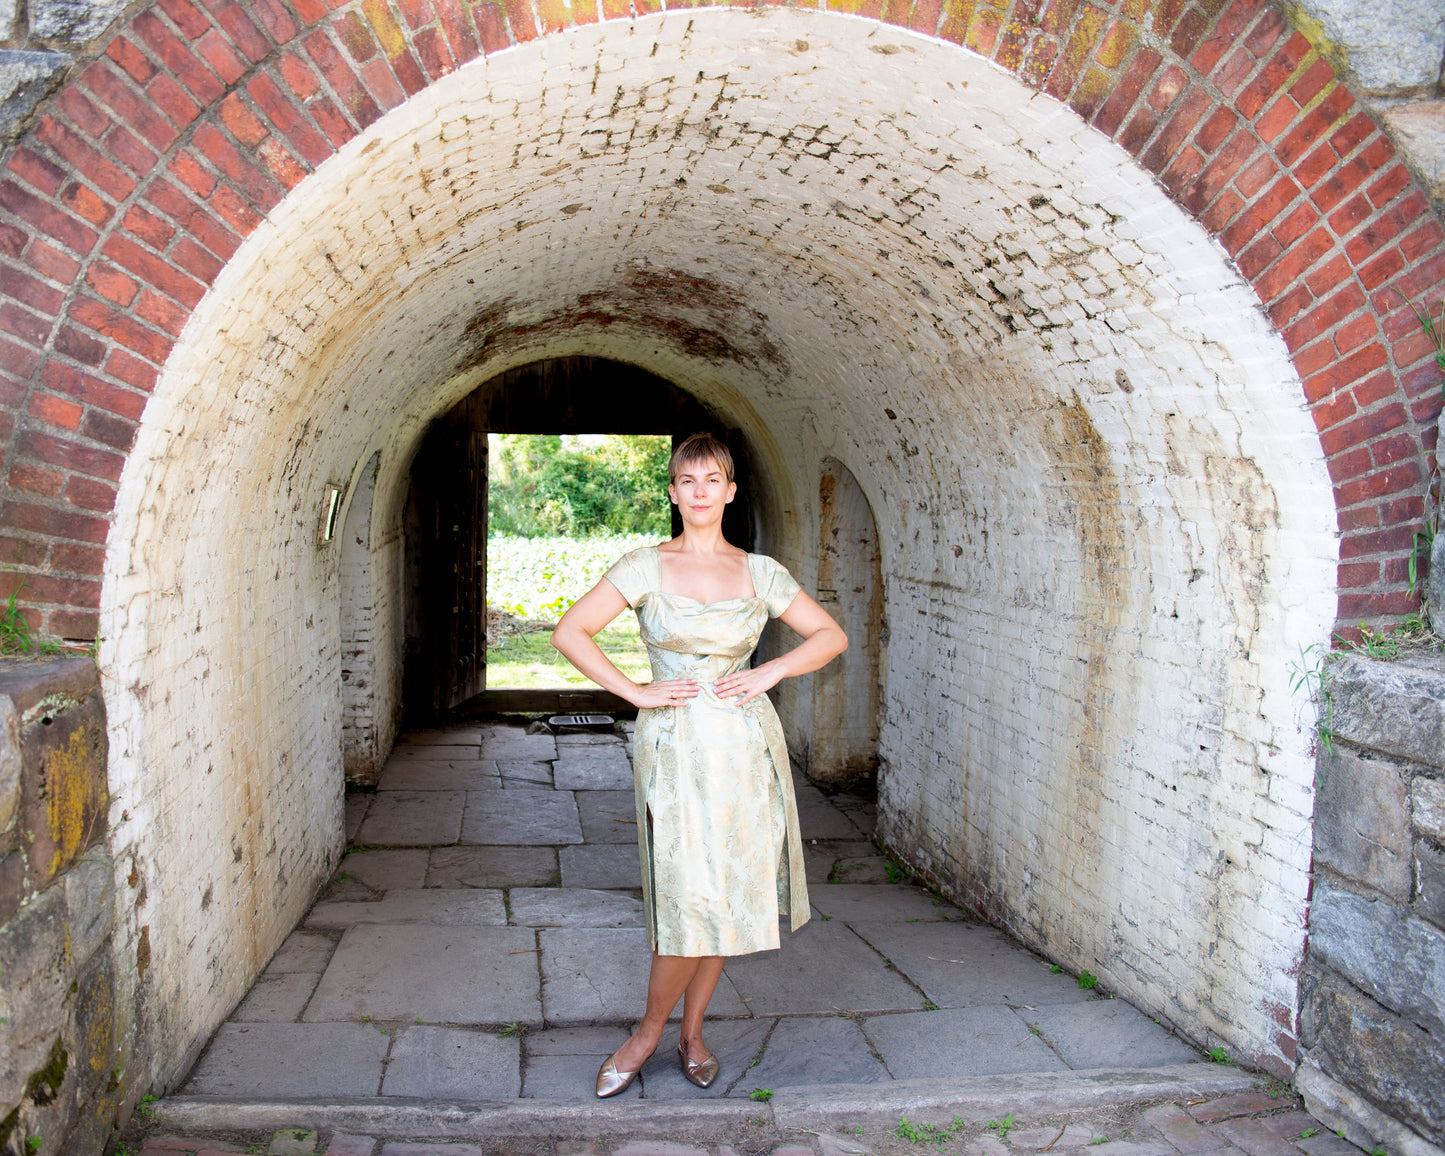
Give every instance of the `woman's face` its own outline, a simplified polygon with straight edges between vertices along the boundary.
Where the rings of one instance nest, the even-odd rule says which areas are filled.
[[[733,500],[736,492],[736,483],[728,481],[722,469],[714,459],[707,459],[682,464],[668,490],[671,501],[676,505],[685,524],[706,525],[720,520],[725,506]]]

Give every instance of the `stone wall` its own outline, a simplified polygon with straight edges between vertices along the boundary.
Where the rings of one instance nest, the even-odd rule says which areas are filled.
[[[134,1080],[128,1079],[131,1006],[116,998],[118,961],[113,956],[114,897],[113,868],[107,846],[106,727],[96,666],[88,657],[63,657],[36,661],[0,660],[0,975],[4,976],[0,1015],[0,1151],[21,1151],[38,1137],[37,1154],[99,1151]]]
[[[1297,1079],[1312,1112],[1368,1151],[1383,1145],[1391,1154],[1436,1152],[1445,1141],[1445,913],[1445,659],[1436,656],[1385,663],[1351,656],[1336,667],[1326,724],[1335,732],[1329,747],[1319,749],[1314,835],[1315,886],[1309,920],[1309,946],[1301,986],[1301,1065]]]

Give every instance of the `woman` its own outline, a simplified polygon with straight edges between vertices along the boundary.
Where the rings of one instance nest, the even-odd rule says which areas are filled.
[[[653,951],[645,1013],[635,1032],[600,1068],[595,1092],[602,1098],[625,1091],[651,1055],[679,998],[685,1000],[678,1059],[686,1079],[705,1089],[716,1079],[720,1066],[702,1040],[703,1016],[728,956],[779,947],[778,914],[787,912],[794,931],[808,919],[809,909],[789,763],[778,718],[765,693],[783,678],[816,671],[848,646],[845,633],[772,558],[747,553],[723,540],[722,512],[736,495],[732,456],[712,435],[695,434],[678,445],[669,464],[669,498],[679,509],[684,531],[671,541],[628,553],[561,618],[551,642],[583,675],[639,708],[633,747],[645,918]],[[593,637],[629,605],[636,609],[654,680],[640,686],[613,666]],[[753,668],[746,666],[768,617],[778,617],[804,639],[793,651]]]

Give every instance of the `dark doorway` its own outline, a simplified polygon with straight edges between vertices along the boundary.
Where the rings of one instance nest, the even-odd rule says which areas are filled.
[[[697,399],[666,379],[626,363],[590,357],[568,357],[535,362],[489,379],[432,424],[413,463],[406,521],[404,711],[409,725],[421,725],[452,708],[534,710],[616,709],[621,703],[600,691],[486,691],[485,590],[487,433],[610,434],[666,434],[677,439],[703,429],[725,439],[735,457],[740,491],[723,524],[728,540],[748,550],[754,546],[754,519],[747,489],[751,462],[743,436]]]

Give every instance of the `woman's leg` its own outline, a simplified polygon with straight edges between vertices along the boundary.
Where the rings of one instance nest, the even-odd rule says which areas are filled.
[[[710,1053],[702,1041],[703,1020],[706,1010],[723,970],[725,959],[719,955],[700,958],[693,978],[684,991],[684,1009],[681,1025],[681,1040],[687,1048],[688,1058],[697,1064],[703,1062]]]
[[[630,1071],[638,1069],[657,1046],[668,1019],[677,1003],[689,990],[699,971],[699,965],[712,958],[665,956],[654,953],[652,958],[645,1013],[637,1030],[614,1055],[614,1063],[619,1071]],[[710,985],[715,986],[717,979],[714,975]]]

